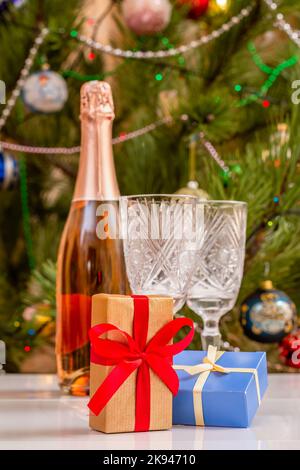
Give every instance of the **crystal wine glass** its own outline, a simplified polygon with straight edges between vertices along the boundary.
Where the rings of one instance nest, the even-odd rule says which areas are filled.
[[[247,203],[232,201],[204,201],[204,236],[203,245],[197,255],[197,265],[188,291],[187,304],[192,310],[202,318],[204,326],[201,335],[203,349],[208,349],[209,344],[220,347],[221,339],[219,328],[219,322],[221,317],[233,308],[239,292],[243,274],[245,251],[247,216]]]
[[[199,234],[201,230],[197,225],[200,219],[197,215],[197,198],[190,196],[168,195],[144,195],[138,196],[120,197],[120,204],[121,222],[126,268],[129,281],[133,293],[139,295],[158,295],[174,297],[174,312],[178,311],[185,303],[188,285],[191,279],[195,265],[195,255],[199,242]]]

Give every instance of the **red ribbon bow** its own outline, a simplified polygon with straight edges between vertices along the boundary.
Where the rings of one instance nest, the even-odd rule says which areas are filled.
[[[135,431],[148,431],[150,424],[150,368],[155,373],[174,395],[178,393],[179,381],[176,373],[172,367],[172,360],[173,356],[184,350],[192,341],[194,333],[194,325],[192,320],[185,318],[173,320],[159,330],[153,338],[147,343],[149,311],[149,299],[145,296],[132,296],[134,301],[134,314],[133,337],[111,324],[100,324],[90,328],[91,352],[91,361],[96,364],[116,366],[106,378],[92,397],[88,405],[90,409],[95,415],[99,415],[111,398],[134,371],[137,370],[136,396]],[[125,339],[125,343],[99,338],[104,334],[111,331],[117,331]],[[183,326],[189,326],[191,329],[184,339],[174,344],[169,344]]]

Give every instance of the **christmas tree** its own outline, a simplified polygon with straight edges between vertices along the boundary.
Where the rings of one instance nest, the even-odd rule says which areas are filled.
[[[0,243],[0,338],[7,343],[9,370],[16,370],[29,350],[50,339],[55,315],[55,264],[58,244],[69,208],[78,164],[79,128],[79,88],[85,80],[104,79],[112,83],[117,110],[114,152],[121,194],[173,193],[190,185],[185,191],[197,192],[197,185],[214,200],[246,200],[249,209],[245,272],[239,299],[235,309],[224,317],[221,326],[224,339],[234,347],[246,350],[267,349],[271,369],[285,370],[279,364],[277,343],[270,345],[260,344],[246,337],[240,325],[240,307],[244,299],[257,289],[260,282],[268,278],[299,307],[300,259],[300,209],[299,132],[296,80],[300,78],[299,2],[295,0],[257,0],[161,1],[159,13],[151,8],[151,2],[143,1],[146,17],[137,12],[139,1],[111,1],[94,17],[86,17],[81,0],[71,0],[67,2],[29,0],[22,2],[4,2],[0,12],[0,79],[6,84],[7,104],[0,107],[2,154],[11,154],[19,167],[20,183],[10,190],[2,188],[0,211],[1,228]],[[58,94],[55,111],[46,109],[35,95],[28,79],[36,79],[37,86],[43,80],[49,80],[51,92]],[[116,25],[105,45],[97,41],[97,33],[109,16],[113,19]],[[185,307],[184,314],[197,318]],[[201,346],[197,338],[192,347]]]

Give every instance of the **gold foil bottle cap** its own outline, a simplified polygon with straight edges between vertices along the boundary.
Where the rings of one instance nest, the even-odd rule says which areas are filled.
[[[114,106],[112,92],[110,85],[106,82],[96,81],[89,81],[82,85],[81,90],[81,117],[87,116],[93,119],[100,117],[107,118],[111,120],[115,118],[114,110]]]
[[[274,288],[273,284],[271,280],[265,280],[260,283],[260,288],[264,290],[270,290],[274,289]]]

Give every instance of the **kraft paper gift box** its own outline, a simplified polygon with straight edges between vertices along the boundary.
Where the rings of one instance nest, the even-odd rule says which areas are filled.
[[[182,342],[181,352],[190,342],[193,335],[193,323],[187,319],[179,319],[173,320],[173,298],[150,296],[128,296],[99,294],[92,297],[92,327],[90,332],[91,349],[90,391],[91,399],[89,404],[90,412],[90,427],[95,430],[110,433],[169,429],[172,425],[172,395],[179,383],[172,367],[172,357],[160,357],[160,348],[164,349],[170,345],[175,334],[184,326],[190,326],[190,332]],[[173,392],[165,384],[171,379],[174,388]]]
[[[173,398],[173,424],[230,427],[236,427],[245,428],[250,426],[251,422],[257,411],[267,387],[267,371],[266,354],[262,352],[217,352],[215,348],[210,347],[209,351],[185,351],[177,355],[174,359],[174,363],[180,382],[179,393]]]

